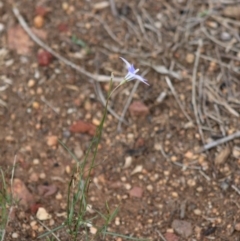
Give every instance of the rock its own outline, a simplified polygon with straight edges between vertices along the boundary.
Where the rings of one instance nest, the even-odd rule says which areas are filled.
[[[27,82],[29,83],[27,84],[29,88],[33,87],[35,84],[35,80],[31,79]]]
[[[34,22],[34,26],[37,28],[42,28],[44,24],[44,18],[42,16],[38,15],[36,17],[35,15],[33,22]]]
[[[34,199],[32,194],[29,191],[26,186],[20,179],[16,178],[13,181],[12,190],[13,198],[17,201],[19,201],[19,204],[23,206],[23,207],[27,209],[31,205],[34,203]]]
[[[224,41],[230,41],[232,37],[231,36],[230,34],[226,32],[222,32],[220,36],[221,40]]]
[[[235,229],[236,231],[240,231],[240,223],[236,223],[235,225]]]
[[[193,63],[195,59],[195,55],[191,53],[188,53],[186,56],[186,62],[190,64],[192,64]]]
[[[28,35],[22,28],[22,27],[18,25],[9,29],[7,33],[8,45],[9,49],[16,50],[17,53],[21,55],[29,55],[34,44]]]
[[[172,227],[176,233],[180,235],[184,238],[188,238],[191,234],[192,236],[192,224],[186,221],[180,220],[175,219],[172,224]]]
[[[47,212],[45,208],[41,207],[39,207],[37,212],[36,215],[37,218],[42,221],[46,220],[51,219],[51,215]]]
[[[131,175],[133,175],[137,173],[142,172],[143,168],[143,166],[141,165],[137,165],[131,173]]]
[[[166,234],[165,232],[165,236],[164,234],[166,241],[178,241],[179,240],[179,236],[178,238],[174,233],[167,232]]]
[[[94,136],[96,131],[96,126],[93,125],[93,124],[80,120],[71,125],[70,130],[71,132],[76,133],[86,133],[92,136]]]
[[[50,54],[52,53],[50,53],[45,50],[40,49],[38,52],[37,56],[38,62],[39,65],[42,66],[48,66],[51,62],[53,58],[54,57]]]
[[[141,198],[143,194],[143,192],[142,188],[138,187],[133,187],[129,192],[130,197],[134,197]]]
[[[80,159],[82,158],[84,153],[83,152],[83,151],[79,145],[77,145],[74,149],[74,153],[77,158]]]
[[[214,161],[215,165],[218,165],[222,164],[227,161],[227,160],[231,153],[231,150],[229,146],[227,146],[221,150],[217,155],[218,156],[216,156]]]
[[[47,139],[47,145],[51,147],[56,146],[58,143],[58,137],[54,135],[50,136],[48,136]]]
[[[149,109],[148,108],[145,104],[140,101],[134,101],[129,107],[130,114],[133,116],[139,117],[144,116],[145,116],[149,113]]]
[[[123,167],[123,169],[125,169],[131,166],[132,162],[132,158],[133,157],[129,156],[125,158],[125,163]]]

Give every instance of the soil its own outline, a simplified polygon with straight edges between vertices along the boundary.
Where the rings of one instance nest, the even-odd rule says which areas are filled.
[[[20,0],[15,3],[26,23],[46,45],[62,56],[91,74],[109,76],[124,77],[126,73],[124,64],[119,57],[124,57],[143,73],[151,86],[140,83],[132,96],[131,104],[124,118],[128,122],[121,125],[121,132],[117,128],[120,121],[108,112],[89,190],[89,204],[93,211],[105,212],[106,201],[111,211],[118,207],[120,211],[109,226],[108,231],[138,238],[147,238],[151,240],[240,240],[240,142],[239,137],[206,151],[200,150],[205,144],[232,134],[239,130],[240,98],[239,68],[240,64],[239,20],[235,12],[240,6],[222,1],[157,1],[153,0],[131,1],[122,0],[110,1],[51,1],[47,0],[35,1]],[[29,38],[13,12],[13,1],[2,0],[0,4],[0,162],[9,186],[15,159],[16,165],[14,172],[15,196],[22,199],[12,207],[6,231],[5,240],[34,240],[41,234],[62,224],[66,216],[68,188],[76,162],[57,140],[61,141],[82,161],[92,138],[95,128],[100,123],[104,107],[99,98],[99,90],[106,98],[109,82],[99,82],[64,63],[57,57],[45,52],[39,44]],[[110,107],[120,116],[137,81],[132,81],[120,87],[111,98]],[[52,216],[47,220],[38,222],[35,216],[41,206]],[[60,241],[71,240],[65,229],[55,232]],[[72,126],[82,120],[87,126],[87,130],[76,131]],[[115,2],[118,16],[114,16],[110,2]],[[106,240],[126,240],[126,238],[106,236]],[[92,222],[93,227],[99,223],[98,219]],[[76,240],[85,240],[82,235]],[[140,106],[136,111],[136,100]]]

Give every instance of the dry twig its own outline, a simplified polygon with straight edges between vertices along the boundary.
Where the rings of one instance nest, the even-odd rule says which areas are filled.
[[[203,152],[210,149],[222,144],[223,144],[237,138],[240,138],[240,131],[238,131],[232,134],[217,140],[207,144],[203,146],[203,148],[199,151],[202,152]]]
[[[21,15],[19,11],[16,7],[13,7],[13,12],[18,20],[20,24],[27,33],[32,39],[35,42],[40,46],[46,50],[50,53],[55,57],[64,63],[87,77],[96,81],[103,82],[109,82],[110,80],[109,76],[102,75],[98,75],[92,74],[84,69],[75,64],[67,59],[63,57],[53,50],[35,35],[28,26],[26,22],[22,16]],[[122,81],[122,78],[114,78],[113,81],[120,82]]]

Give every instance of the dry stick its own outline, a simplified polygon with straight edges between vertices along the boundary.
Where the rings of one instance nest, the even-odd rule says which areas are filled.
[[[48,228],[44,223],[37,219],[36,219],[46,230],[47,228],[47,232],[48,231],[57,239],[55,240],[61,241],[54,232],[50,231],[52,230]]]
[[[204,27],[201,29],[202,31],[205,35],[207,37],[212,41],[218,45],[226,49],[229,49],[229,45],[227,45],[217,39],[209,34],[205,28]],[[240,50],[240,49],[238,49],[234,47],[230,47],[231,50],[237,52],[237,54]]]
[[[236,138],[240,138],[240,131],[238,131],[232,134],[217,140],[207,144],[203,146],[202,150],[199,151],[202,152],[203,152],[210,149],[222,144],[223,144],[232,140]]]
[[[122,121],[124,118],[128,108],[131,102],[133,96],[137,89],[140,82],[141,81],[136,81],[132,90],[128,98],[123,110],[121,115],[121,119],[119,119],[117,130],[119,132],[121,131],[121,127]],[[144,77],[149,71],[149,69],[148,69],[144,71],[142,75]]]
[[[13,12],[18,20],[20,24],[27,33],[32,39],[35,42],[40,46],[46,50],[50,53],[55,57],[67,65],[71,67],[82,74],[96,81],[103,82],[109,82],[110,79],[109,76],[102,75],[98,75],[92,74],[84,69],[73,63],[67,59],[63,57],[53,50],[38,38],[31,30],[24,19],[21,15],[19,11],[16,7],[13,7]],[[121,82],[122,80],[122,78],[116,78],[112,81]]]
[[[228,69],[233,71],[234,72],[238,74],[240,74],[240,70],[239,72],[237,67],[234,68],[228,64],[222,62],[218,60],[208,56],[201,54],[200,57],[201,58],[215,63],[220,65],[221,66],[222,66]],[[240,59],[240,58],[236,58],[235,60],[239,61]],[[230,59],[230,56],[229,57]]]
[[[196,87],[197,72],[199,63],[200,55],[200,51],[203,44],[202,39],[200,39],[198,43],[198,47],[194,64],[193,74],[192,79],[192,103],[194,111],[195,118],[198,126],[199,132],[200,135],[203,143],[204,143],[204,139],[203,132],[201,128],[200,119],[199,119],[197,106],[196,99]]]
[[[231,185],[232,189],[234,189],[240,196],[240,190],[233,184]]]
[[[163,241],[167,241],[164,236],[163,236],[159,230],[156,230],[156,231],[160,237]]]
[[[115,0],[109,0],[111,9],[111,11],[114,17],[118,17],[118,12],[116,7]]]
[[[177,102],[180,108],[185,116],[189,122],[193,122],[193,121],[189,115],[187,113],[181,103],[174,88],[170,79],[168,79],[170,78],[166,76],[165,79],[169,87]]]

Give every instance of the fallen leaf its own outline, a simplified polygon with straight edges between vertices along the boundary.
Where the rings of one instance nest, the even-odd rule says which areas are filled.
[[[71,125],[70,130],[71,132],[76,133],[86,133],[92,136],[94,136],[96,131],[96,126],[90,123],[80,120],[75,123]]]
[[[139,101],[134,101],[129,107],[130,114],[133,116],[138,116],[136,117],[145,116],[149,113],[149,110],[147,106],[141,102]]]
[[[165,233],[165,235],[164,235],[166,240],[169,241],[178,241],[179,239],[180,238],[173,233],[167,232],[169,233]]]
[[[38,185],[38,187],[37,187],[39,195],[43,196],[44,197],[50,196],[56,193],[58,189],[56,185],[52,184],[53,185]]]
[[[130,197],[134,197],[141,198],[143,194],[143,192],[142,188],[138,187],[133,187],[129,192]]]
[[[17,53],[21,55],[29,55],[31,52],[31,48],[32,48],[34,44],[30,38],[20,25],[16,25],[8,30],[7,34],[8,44],[9,49],[16,50]]]
[[[23,207],[27,209],[30,205],[34,203],[34,199],[32,194],[29,191],[26,186],[20,179],[16,178],[13,180],[12,191],[13,198],[20,202],[18,203],[23,206]]]
[[[189,222],[183,220],[179,220],[175,219],[172,224],[172,228],[176,231],[175,232],[185,238],[188,238],[192,233],[192,224]]]

